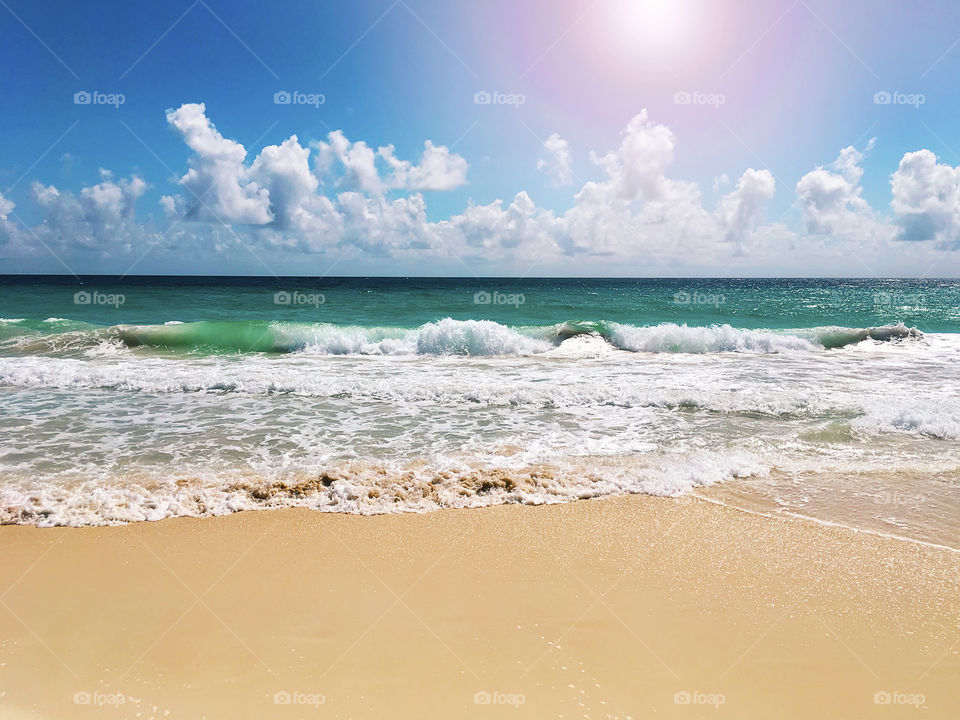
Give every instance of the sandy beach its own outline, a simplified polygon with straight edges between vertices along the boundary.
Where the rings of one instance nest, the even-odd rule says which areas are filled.
[[[0,148],[0,720],[960,720],[960,3],[790,0],[555,0],[110,3],[0,0],[0,66],[7,68]]]
[[[39,529],[21,526],[0,528],[3,587],[0,614],[0,716],[7,718],[117,717],[142,718],[378,717],[771,718],[954,717],[960,702],[960,598],[960,555],[951,551],[802,522],[765,518],[699,500],[634,496],[543,507],[502,506],[477,510],[365,517],[291,509],[97,528]]]

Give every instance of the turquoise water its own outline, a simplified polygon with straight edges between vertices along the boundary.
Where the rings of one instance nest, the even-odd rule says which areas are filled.
[[[540,504],[632,493],[667,495],[694,493],[762,512],[797,515],[960,548],[960,283],[952,280],[723,280],[403,279],[61,278],[0,276],[0,523],[95,525],[291,506],[350,513],[418,512],[506,503]]]
[[[843,331],[900,325],[926,332],[960,332],[960,283],[952,280],[762,280],[472,279],[339,278],[322,279],[198,278],[64,278],[0,277],[0,306],[7,321],[0,326],[0,339],[49,338],[55,334],[86,332],[91,343],[111,336],[130,347],[152,347],[191,352],[289,352],[311,347],[337,354],[414,352],[493,355],[521,353],[546,348],[523,340],[559,342],[575,333],[596,332],[621,349],[691,350],[683,337],[658,338],[655,345],[623,329],[670,325],[782,331],[824,328],[823,332],[798,332],[798,336],[832,348],[863,338]],[[492,337],[491,327],[446,328],[430,337],[411,336],[410,331],[448,318],[454,321],[488,321],[510,329],[521,338]],[[16,351],[24,342],[0,345],[0,352]],[[82,338],[70,336],[57,347],[75,346]]]
[[[444,318],[490,320],[510,326],[540,326],[564,322],[605,321],[636,325],[671,323],[694,325],[728,324],[738,328],[792,329],[823,326],[864,327],[903,323],[926,332],[960,332],[960,280],[795,280],[523,279],[479,279],[332,278],[320,279],[227,278],[84,278],[82,284],[73,278],[5,276],[0,277],[0,307],[6,317],[27,319],[29,327],[41,329],[39,322],[54,316],[96,325],[159,324],[170,321],[284,321],[352,326],[410,328]],[[91,293],[91,304],[74,303],[75,293]],[[288,293],[291,304],[275,303],[275,293]]]

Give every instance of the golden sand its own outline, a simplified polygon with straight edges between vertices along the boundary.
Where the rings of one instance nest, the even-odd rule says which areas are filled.
[[[960,710],[960,553],[846,530],[752,515],[698,500],[635,496],[537,508],[512,506],[414,515],[363,517],[295,510],[252,512],[211,519],[181,519],[111,528],[57,529],[0,527],[0,718],[691,718],[956,718]]]

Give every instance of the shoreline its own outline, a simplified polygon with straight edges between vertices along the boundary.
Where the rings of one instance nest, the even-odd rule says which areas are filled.
[[[826,709],[835,717],[871,717],[922,708],[926,717],[948,717],[960,701],[955,679],[960,668],[960,564],[955,551],[851,529],[753,513],[700,497],[663,498],[633,495],[543,506],[497,506],[453,512],[364,516],[286,509],[89,528],[0,527],[0,619],[0,718],[94,717],[261,717],[487,717],[496,712],[518,717],[726,717],[809,717]]]
[[[730,510],[768,519],[809,523],[813,525],[844,530],[857,534],[863,534],[879,538],[911,544],[952,553],[960,554],[960,549],[947,545],[914,537],[886,532],[869,528],[857,527],[841,522],[795,512],[785,511],[781,513],[768,512],[738,506],[719,498],[715,498],[702,494],[698,491],[693,491],[689,495],[692,499],[716,505]]]
[[[571,498],[539,503],[504,501],[488,505],[440,506],[429,509],[406,509],[394,511],[360,512],[294,504],[277,506],[245,507],[222,513],[197,516],[188,514],[167,516],[155,519],[138,519],[105,524],[61,525],[41,525],[30,522],[2,522],[0,527],[30,527],[42,530],[110,528],[184,520],[201,521],[248,513],[302,511],[359,517],[372,517],[406,515],[420,515],[441,512],[474,511],[505,506],[537,508],[576,503],[614,500],[635,496],[677,500],[686,499],[707,503],[733,511],[771,520],[808,523],[826,528],[834,528],[894,541],[960,554],[960,548],[918,537],[857,525],[853,523],[786,510],[777,510],[761,506],[751,507],[721,495],[729,480],[699,488],[674,496],[637,491],[606,494],[591,497]],[[763,503],[761,497],[753,496],[752,501]]]

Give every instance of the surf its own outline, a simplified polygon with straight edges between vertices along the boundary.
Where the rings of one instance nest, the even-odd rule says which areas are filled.
[[[835,326],[786,330],[736,328],[726,323],[700,326],[671,323],[636,325],[604,321],[565,321],[548,325],[512,326],[485,319],[455,319],[448,317],[414,327],[371,326],[240,320],[182,322],[170,321],[161,325],[124,324],[105,327],[56,318],[36,327],[8,323],[0,337],[0,354],[36,354],[81,353],[110,342],[129,349],[158,350],[191,354],[220,354],[249,353],[331,355],[380,355],[529,356],[550,353],[555,357],[577,357],[585,353],[573,350],[589,346],[585,352],[589,357],[608,353],[597,345],[603,342],[610,350],[651,353],[713,354],[725,352],[763,354],[836,350],[867,341],[887,343],[922,340],[923,333],[902,323],[876,327],[850,328]]]

